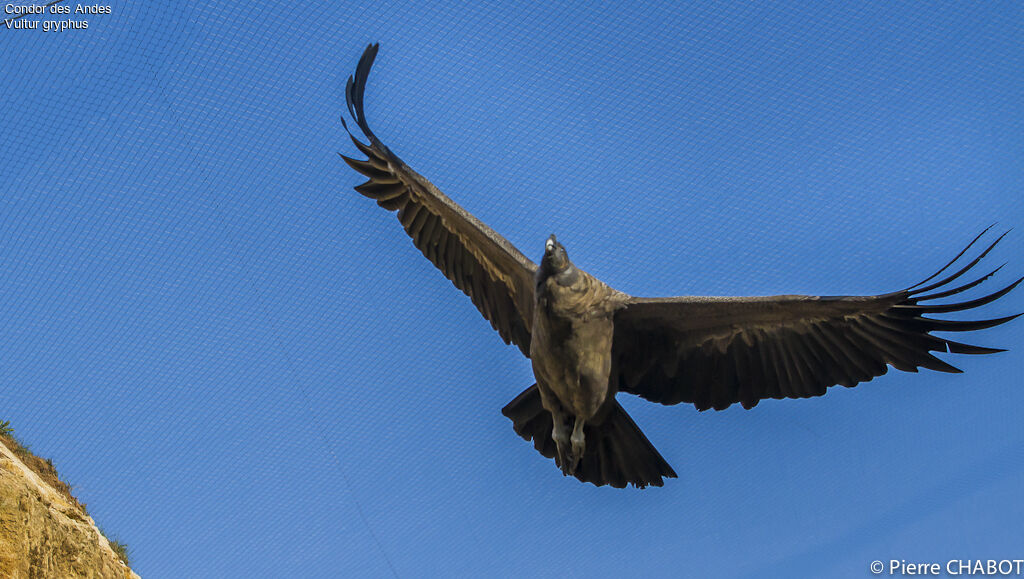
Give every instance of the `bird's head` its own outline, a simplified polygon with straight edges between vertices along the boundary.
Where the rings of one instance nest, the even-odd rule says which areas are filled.
[[[553,274],[562,272],[570,268],[572,264],[569,260],[567,253],[563,245],[558,242],[555,235],[552,233],[545,243],[545,252],[541,263],[541,267]]]

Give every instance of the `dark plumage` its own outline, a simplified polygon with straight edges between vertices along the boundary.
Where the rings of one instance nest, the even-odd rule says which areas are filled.
[[[384,146],[367,125],[363,106],[364,88],[379,45],[367,47],[346,90],[349,112],[369,144],[350,136],[367,161],[341,157],[369,180],[355,188],[387,210],[398,210],[398,218],[418,249],[466,294],[507,343],[514,343],[531,361],[537,382],[503,408],[517,432],[568,474],[596,485],[662,486],[664,477],[677,476],[614,398],[620,390],[661,404],[693,403],[698,410],[723,409],[737,402],[750,409],[764,398],[799,398],[823,395],[830,384],[851,387],[885,373],[888,366],[915,373],[919,367],[946,372],[961,371],[929,353],[989,354],[1003,350],[969,345],[932,335],[931,331],[974,331],[1005,323],[1017,315],[978,321],[949,321],[924,316],[976,308],[998,299],[1018,285],[1024,277],[987,296],[959,303],[936,304],[932,301],[972,289],[1000,269],[955,288],[952,283],[968,272],[1002,239],[1002,235],[966,265],[936,282],[931,281],[953,266],[985,232],[933,276],[905,290],[874,296],[816,296],[636,298],[617,291],[575,266],[553,234],[547,241],[539,267],[501,236],[456,204]]]

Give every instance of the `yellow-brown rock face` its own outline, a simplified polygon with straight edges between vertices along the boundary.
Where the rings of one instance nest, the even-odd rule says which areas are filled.
[[[6,446],[0,441],[0,577],[16,579],[69,578],[138,578],[136,574],[121,562],[89,516],[46,483],[32,471]]]

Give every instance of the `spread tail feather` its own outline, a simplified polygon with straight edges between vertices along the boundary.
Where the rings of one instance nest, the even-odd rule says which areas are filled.
[[[587,423],[584,427],[586,450],[573,475],[581,481],[600,486],[607,484],[617,488],[624,488],[628,483],[642,489],[648,485],[663,486],[663,477],[676,478],[676,474],[616,400],[612,406],[602,422],[598,424]],[[546,458],[556,458],[556,445],[551,435],[553,423],[551,415],[543,406],[537,385],[532,385],[503,408],[502,413],[511,419],[516,433],[528,441],[532,439],[537,450]]]

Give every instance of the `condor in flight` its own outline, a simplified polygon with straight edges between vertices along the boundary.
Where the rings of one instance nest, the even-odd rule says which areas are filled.
[[[553,234],[546,240],[539,267],[496,232],[463,209],[398,158],[369,128],[364,113],[364,88],[379,45],[368,45],[345,91],[349,112],[369,143],[365,144],[349,132],[356,147],[369,158],[364,161],[341,156],[352,168],[370,179],[354,189],[396,215],[417,248],[459,289],[467,295],[506,343],[513,343],[531,360],[536,382],[504,407],[503,413],[512,420],[515,432],[532,443],[543,456],[553,459],[564,474],[597,485],[657,487],[676,474],[615,399],[617,392],[627,392],[661,404],[693,403],[698,410],[723,409],[736,402],[749,409],[765,398],[799,398],[823,395],[834,383],[849,387],[886,373],[887,365],[914,373],[920,367],[946,372],[961,371],[929,353],[985,354],[1004,351],[956,342],[930,333],[979,330],[1004,323],[1018,316],[974,321],[950,321],[925,316],[974,308],[992,302],[1013,290],[1024,278],[982,298],[940,305],[931,302],[975,287],[1000,268],[958,287],[952,283],[970,270],[1000,241],[1002,235],[966,265],[933,282],[972,247],[981,234],[937,274],[907,289],[874,296],[673,297],[639,298],[617,291],[574,265]]]

